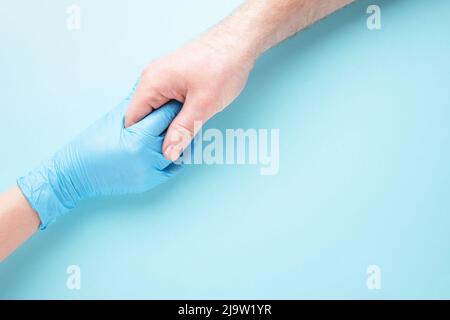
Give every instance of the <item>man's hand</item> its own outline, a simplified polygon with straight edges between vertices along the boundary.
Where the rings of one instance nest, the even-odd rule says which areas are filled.
[[[172,54],[150,64],[143,73],[125,117],[125,127],[137,122],[166,102],[173,99],[185,104],[169,128],[163,146],[163,153],[167,159],[175,161],[183,150],[187,147],[199,126],[194,126],[196,121],[205,122],[216,113],[224,109],[240,94],[246,83],[248,75],[256,60],[264,51],[300,30],[355,0],[329,0],[325,1],[305,0],[249,0],[225,20],[197,39]]]
[[[169,127],[163,146],[163,151],[166,158],[175,161],[183,150],[190,142],[198,126],[193,127],[196,122],[204,123],[215,114],[225,108],[240,94],[246,83],[250,69],[253,65],[253,60],[226,43],[226,37],[222,37],[221,43],[214,41],[207,35],[190,43],[171,54],[150,64],[143,72],[125,117],[125,126],[127,127],[139,121],[151,112],[170,100],[176,100],[184,103],[182,110]]]

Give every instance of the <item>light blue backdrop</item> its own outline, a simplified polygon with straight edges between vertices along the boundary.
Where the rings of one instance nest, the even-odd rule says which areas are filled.
[[[450,298],[450,58],[450,1],[388,0],[384,1],[362,1],[324,21],[270,51],[258,63],[243,94],[229,108],[211,121],[207,127],[230,128],[280,128],[280,173],[275,176],[260,176],[257,166],[193,166],[175,180],[143,195],[91,201],[36,236],[0,266],[0,298]],[[0,90],[1,94],[0,161],[0,188],[5,191],[16,179],[125,97],[143,67],[151,60],[178,47],[228,14],[240,1],[177,0],[77,1],[82,10],[81,31],[67,31],[65,9],[73,2],[57,0],[36,1],[12,0],[0,3]],[[382,30],[370,32],[366,27],[366,7],[375,2],[382,9]],[[366,289],[366,267],[375,263],[382,269],[381,290]],[[82,290],[66,289],[67,265],[79,265],[82,273]]]

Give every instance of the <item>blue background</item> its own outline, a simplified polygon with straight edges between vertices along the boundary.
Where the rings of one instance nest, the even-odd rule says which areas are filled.
[[[257,166],[192,166],[171,182],[143,195],[90,201],[33,238],[0,265],[0,298],[356,298],[450,298],[450,127],[450,1],[389,0],[383,1],[361,1],[299,34],[264,55],[256,65],[245,91],[228,109],[213,119],[207,127],[228,128],[280,128],[280,172],[274,176],[260,176]],[[77,1],[82,10],[82,30],[70,32],[66,27],[66,8],[72,2],[57,0],[36,1],[14,0],[0,3],[0,82],[2,123],[0,129],[0,189],[7,190],[17,179],[126,96],[146,63],[182,45],[228,14],[240,1],[177,0]],[[368,4],[379,4],[382,11],[382,30],[370,32],[366,26]],[[82,290],[66,289],[67,265],[80,265],[82,274]],[[380,266],[382,290],[368,290],[366,268],[373,264]]]

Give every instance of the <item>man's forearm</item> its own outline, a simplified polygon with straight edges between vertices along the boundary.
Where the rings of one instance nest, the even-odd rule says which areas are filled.
[[[219,41],[223,43],[224,39],[229,39],[229,45],[243,55],[250,61],[255,61],[263,52],[303,29],[343,7],[353,2],[355,0],[248,0],[231,15],[219,24],[212,28],[204,37],[209,42]]]
[[[183,103],[183,108],[168,128],[163,145],[163,151],[166,158],[174,162],[188,145],[200,128],[193,123],[204,123],[232,103],[245,87],[250,72],[259,56],[268,49],[309,25],[354,1],[355,0],[248,0],[227,18],[197,38],[170,54],[152,62],[143,72],[132,98],[125,116],[125,124],[126,128],[140,121],[167,101],[177,100]]]
[[[22,243],[27,239],[37,230],[40,223],[39,217],[30,206],[18,187],[16,187],[5,193],[0,195],[0,262]]]

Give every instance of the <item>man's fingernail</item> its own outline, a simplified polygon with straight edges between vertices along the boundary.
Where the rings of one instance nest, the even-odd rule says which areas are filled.
[[[176,161],[179,157],[181,153],[182,148],[181,147],[170,144],[166,149],[164,153],[164,154],[168,160],[172,161]]]

